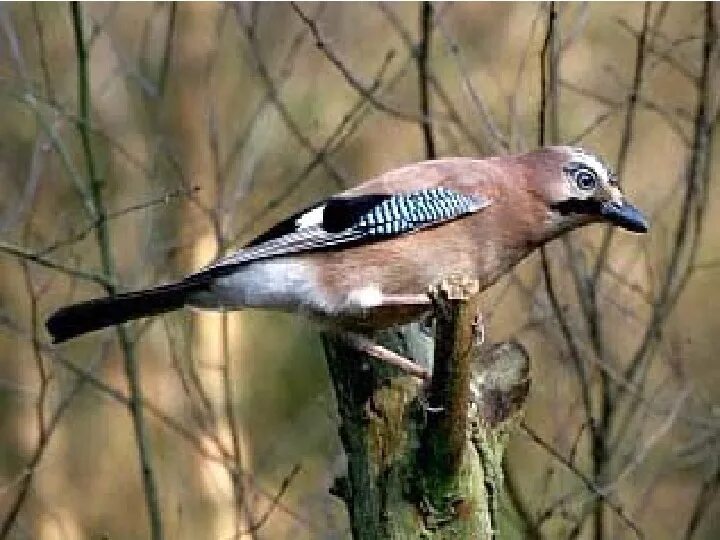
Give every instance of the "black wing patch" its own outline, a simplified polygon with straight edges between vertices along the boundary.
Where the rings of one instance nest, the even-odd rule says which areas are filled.
[[[248,262],[284,255],[310,251],[331,249],[340,245],[347,246],[367,242],[377,241],[412,232],[477,212],[491,204],[489,199],[470,196],[442,187],[390,195],[379,194],[332,198],[291,216],[255,239],[245,248],[219,260],[203,270],[221,273]]]
[[[295,232],[298,231],[297,222],[301,217],[318,208],[323,206],[326,202],[319,202],[294,214],[273,226],[266,231],[255,238],[242,249],[246,249],[257,246],[271,240],[276,239]]]
[[[254,247],[266,242],[299,231],[298,221],[303,217],[324,206],[322,224],[323,229],[329,232],[338,232],[352,226],[358,218],[369,211],[377,205],[390,198],[390,195],[378,195],[373,194],[346,198],[335,198],[317,203],[294,214],[269,229],[251,241],[245,248]]]

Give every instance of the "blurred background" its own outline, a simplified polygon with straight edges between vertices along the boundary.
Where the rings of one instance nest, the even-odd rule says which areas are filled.
[[[720,257],[717,124],[720,8],[703,3],[407,3],[398,4],[180,3],[3,3],[0,11],[0,539],[140,538],[149,536],[148,507],[160,516],[166,538],[349,538],[346,510],[327,490],[344,466],[335,407],[317,330],[299,317],[251,311],[224,315],[184,311],[133,323],[124,331],[105,330],[57,347],[51,346],[42,322],[62,304],[173,279],[242,244],[293,211],[390,168],[435,156],[481,156],[524,151],[539,145],[540,110],[544,110],[546,143],[580,144],[596,150],[618,171],[628,197],[651,216],[651,234],[637,237],[592,226],[548,247],[545,265],[536,254],[485,295],[489,340],[519,339],[532,353],[532,383],[525,422],[543,444],[518,431],[512,438],[506,466],[509,499],[503,503],[516,538],[635,538],[620,513],[651,538],[718,538],[720,534]]]

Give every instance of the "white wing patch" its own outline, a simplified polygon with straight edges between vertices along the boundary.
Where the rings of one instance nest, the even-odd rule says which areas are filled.
[[[298,230],[323,225],[324,213],[326,205],[321,205],[300,216],[296,221],[296,226]]]

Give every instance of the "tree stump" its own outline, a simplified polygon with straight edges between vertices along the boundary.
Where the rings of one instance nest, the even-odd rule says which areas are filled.
[[[503,481],[501,464],[510,429],[517,421],[529,388],[529,359],[524,349],[515,342],[491,346],[482,342],[483,331],[478,309],[478,283],[455,275],[441,282],[429,292],[435,306],[435,341],[431,382],[426,384],[351,348],[339,334],[324,334],[323,340],[340,419],[339,433],[347,458],[347,474],[336,480],[331,492],[341,498],[347,506],[354,539],[494,539],[499,526],[497,507]],[[404,354],[423,337],[406,330],[402,332],[383,332],[376,335],[377,342]]]

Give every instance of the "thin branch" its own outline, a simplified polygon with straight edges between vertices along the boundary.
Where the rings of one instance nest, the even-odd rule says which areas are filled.
[[[77,126],[80,135],[86,163],[88,179],[90,186],[90,205],[93,211],[92,216],[99,221],[96,231],[97,242],[100,250],[103,272],[110,280],[114,274],[114,264],[110,249],[110,238],[102,191],[103,183],[98,174],[91,142],[90,121],[90,85],[88,53],[83,35],[83,16],[81,6],[76,2],[71,2],[71,10],[77,57],[77,84],[78,116],[84,121]],[[152,540],[162,540],[163,536],[160,506],[154,471],[151,464],[149,440],[143,419],[142,404],[142,393],[135,351],[124,326],[117,326],[116,330],[124,357],[125,372],[130,390],[130,411],[134,428],[149,523]],[[108,291],[114,294],[114,286]]]
[[[624,469],[613,478],[612,482],[603,486],[602,490],[607,493],[613,491],[616,485],[630,474],[646,459],[647,455],[660,439],[665,436],[678,418],[681,408],[685,403],[689,392],[686,388],[680,395],[660,426],[645,442],[642,449],[634,452],[631,461],[626,465]]]
[[[508,99],[509,118],[508,123],[508,137],[507,146],[510,151],[526,151],[528,146],[526,142],[520,126],[520,118],[521,114],[518,97],[523,88],[521,81],[529,60],[531,58],[532,47],[536,31],[546,6],[542,3],[538,1],[535,15],[532,20],[529,34],[522,53],[517,69],[513,83],[513,90]]]
[[[235,5],[236,18],[245,32],[252,53],[255,60],[256,67],[269,95],[287,128],[304,148],[313,155],[321,157],[321,162],[338,185],[343,186],[348,184],[347,180],[341,172],[322,154],[317,150],[292,117],[288,108],[279,96],[277,88],[263,60],[259,44],[257,40],[256,29],[252,22],[243,21],[240,11],[239,6]]]
[[[277,492],[270,502],[269,506],[260,518],[243,531],[239,532],[236,536],[240,536],[257,532],[263,527],[271,515],[279,505],[280,501],[287,491],[293,480],[301,470],[301,465],[295,464],[289,474],[284,478]]]
[[[247,234],[250,229],[256,225],[258,221],[285,202],[305,181],[315,169],[319,165],[330,156],[338,152],[345,144],[350,136],[359,128],[364,117],[363,112],[369,110],[366,99],[360,96],[353,106],[343,115],[342,119],[317,152],[296,177],[287,183],[282,192],[276,196],[269,199],[258,212],[246,221],[247,225],[241,228],[230,243],[234,243],[240,236]],[[389,51],[378,70],[372,85],[374,91],[380,88],[383,78],[394,56],[393,51]],[[394,77],[390,84],[399,78]]]
[[[35,200],[36,196],[39,191],[41,182],[46,153],[45,149],[47,144],[44,134],[38,133],[33,144],[33,147],[27,179],[21,193],[13,204],[14,208],[8,211],[7,214],[0,219],[0,233],[13,230],[21,221],[26,213],[31,209]]]
[[[158,96],[164,96],[169,72],[170,62],[173,54],[175,30],[177,15],[177,2],[171,1],[169,5],[168,21],[162,58],[159,70],[157,82]]]
[[[427,70],[428,80],[439,101],[447,112],[448,121],[456,126],[460,132],[474,148],[476,152],[482,154],[486,153],[486,148],[480,141],[453,103],[442,82],[428,65]],[[409,31],[404,25],[396,13],[384,2],[379,2],[378,8],[390,23],[403,41],[413,57],[416,48]],[[442,21],[446,13],[452,4],[444,2],[435,11],[434,22],[439,29],[443,30]],[[493,132],[487,130],[486,137],[494,144],[494,137],[489,134]],[[490,118],[481,117],[486,128],[488,122],[493,123]],[[451,43],[450,49],[454,54],[459,54]],[[448,41],[447,33],[443,31],[443,36]],[[466,84],[472,86],[468,78]],[[462,74],[463,67],[459,66]],[[441,129],[447,126],[441,125]],[[462,75],[466,77],[467,73]]]
[[[143,397],[142,407],[163,426],[187,442],[198,455],[208,460],[227,467],[232,467],[229,454],[225,453],[220,445],[216,446],[220,455],[209,452],[205,441],[199,438],[193,431],[165,412],[156,405]],[[128,408],[130,407],[131,399],[121,391],[109,385],[96,377],[91,368],[80,367],[64,356],[54,347],[38,342],[37,345],[41,352],[49,356],[52,360],[70,373],[76,378],[77,384],[87,384],[107,397]],[[243,475],[247,481],[253,484],[255,490],[275,505],[297,521],[309,525],[304,519],[291,509],[281,503],[280,500],[261,487],[251,474],[246,471],[240,471],[236,473]],[[15,323],[5,318],[0,318],[0,324],[7,327],[29,339],[29,335]],[[103,351],[99,358],[105,357],[107,352],[104,346]],[[91,366],[95,365],[99,361],[92,361]]]
[[[376,108],[400,120],[416,123],[422,123],[431,119],[411,113],[396,109],[379,100],[374,94],[370,87],[367,86],[356,77],[338,56],[327,41],[321,34],[315,21],[306,15],[295,2],[291,2],[292,8],[300,18],[309,28],[315,40],[316,45],[325,55],[332,64],[338,69],[350,86],[354,89]]]
[[[650,15],[651,1],[644,2],[642,29],[637,39],[635,64],[633,80],[630,93],[627,98],[627,105],[624,128],[622,132],[619,148],[617,162],[616,171],[618,175],[618,181],[622,182],[623,176],[626,168],[630,145],[634,135],[634,130],[636,118],[636,111],[642,87],[647,37]]]
[[[650,323],[627,371],[628,379],[633,380],[656,338],[662,323],[669,314],[677,299],[689,274],[696,251],[703,214],[704,205],[700,198],[706,195],[705,185],[710,178],[709,170],[711,161],[706,154],[712,151],[711,139],[714,125],[709,118],[712,80],[710,62],[714,45],[716,41],[716,32],[712,11],[712,3],[707,3],[706,8],[706,27],[702,55],[703,60],[702,74],[697,99],[695,129],[692,149],[688,162],[685,176],[686,190],[680,213],[680,220],[675,234],[673,250],[665,273],[662,289],[658,297]],[[682,267],[683,255],[688,256],[691,262],[688,266]]]
[[[229,150],[222,163],[220,174],[221,178],[227,178],[234,163],[243,151],[246,145],[250,140],[250,136],[254,128],[268,104],[272,103],[272,89],[266,89],[265,93],[249,116],[249,120],[240,133],[229,146]],[[292,74],[295,62],[309,31],[304,25],[294,36],[289,44],[286,55],[281,64],[276,77],[274,87],[280,92],[286,82]],[[322,12],[326,4],[320,4],[314,16]]]
[[[702,74],[698,90],[693,141],[684,176],[685,192],[680,210],[677,228],[674,235],[673,246],[649,320],[639,344],[625,372],[625,378],[634,383],[642,390],[645,380],[641,375],[647,371],[650,360],[662,338],[662,326],[672,311],[691,276],[697,254],[704,221],[708,188],[711,177],[711,155],[715,130],[711,115],[712,84],[711,61],[717,41],[717,35],[713,13],[713,3],[708,1],[705,5],[705,28],[702,51]],[[626,416],[614,419],[614,424],[618,426],[617,440],[621,441],[627,434],[628,419],[633,413],[637,399],[634,395],[626,394]]]
[[[555,27],[557,16],[557,12],[555,2],[550,2],[548,6],[548,16],[545,36],[540,54],[540,105],[538,113],[538,146],[543,147],[546,143],[546,135],[549,113],[549,107],[554,115],[557,111],[552,109],[552,102],[548,105],[548,96],[552,93],[557,93],[552,87],[557,83],[553,80],[552,73],[548,73],[548,66],[554,63],[555,57],[553,47],[553,42],[555,39]]]
[[[706,261],[698,262],[693,265],[694,270],[714,270],[720,268],[720,259],[713,259]]]
[[[555,3],[551,2],[548,8],[548,18],[545,37],[540,57],[541,65],[541,100],[539,114],[539,121],[538,142],[541,147],[546,144],[546,135],[547,125],[556,126],[551,128],[552,143],[557,143],[557,121],[553,119],[557,112],[557,97],[551,99],[548,105],[548,96],[557,95],[558,74],[557,67],[553,67],[557,60],[554,53],[557,40],[556,29],[557,9]],[[541,258],[542,272],[547,295],[563,336],[566,342],[578,376],[581,389],[582,401],[587,418],[593,426],[593,410],[589,387],[589,374],[583,358],[556,294],[546,249],[541,247]]]
[[[595,423],[593,417],[593,408],[590,390],[590,374],[572,331],[564,313],[556,292],[548,259],[545,250],[541,250],[541,263],[546,291],[553,313],[560,327],[561,332],[568,349],[570,357],[577,374],[580,386],[582,402],[587,420],[590,422],[591,432]]]
[[[54,99],[55,93],[51,78],[47,55],[47,48],[45,40],[45,34],[42,22],[38,9],[38,3],[32,3],[32,9],[33,21],[38,39],[39,59],[43,80],[45,92],[49,99]]]
[[[67,238],[55,242],[38,251],[37,254],[43,256],[57,250],[62,247],[66,247],[77,243],[85,239],[90,233],[94,231],[101,225],[102,221],[112,221],[116,219],[138,211],[144,210],[159,205],[167,205],[172,199],[190,195],[191,193],[196,192],[200,189],[197,185],[188,189],[184,187],[175,189],[165,194],[110,212],[103,218],[97,218],[82,229],[74,233]]]
[[[717,497],[720,492],[720,467],[718,467],[713,475],[702,483],[693,507],[692,511],[684,537],[687,540],[689,540],[694,537],[705,514],[712,504],[717,501]]]
[[[15,523],[26,498],[36,471],[58,425],[64,414],[73,400],[83,388],[86,380],[78,378],[74,383],[69,393],[64,396],[44,426],[41,417],[40,419],[38,443],[25,466],[25,470],[19,479],[19,486],[17,494],[10,506],[7,514],[0,527],[0,539],[4,540],[8,537]],[[32,341],[34,349],[39,356],[42,347],[36,336],[37,326],[35,321],[33,329],[33,336]],[[106,355],[104,350],[100,357]],[[41,357],[38,362],[43,362]],[[41,401],[43,391],[41,389]],[[39,401],[39,406],[43,405]]]
[[[616,514],[626,526],[634,532],[637,538],[645,538],[638,525],[631,520],[626,514],[622,507],[610,499],[606,493],[594,483],[592,479],[588,477],[578,469],[568,460],[554,448],[543,440],[525,421],[521,421],[520,425],[523,432],[535,443],[542,448],[556,460],[576,476],[589,491]]]
[[[481,120],[480,124],[491,149],[494,154],[506,153],[508,149],[508,139],[497,125],[487,104],[485,99],[473,84],[471,77],[459,44],[454,40],[446,26],[440,20],[437,25],[448,45],[450,54],[454,57],[466,91]],[[442,89],[437,78],[433,74],[433,80],[437,82],[437,86]],[[464,124],[460,122],[460,118],[458,115],[458,125],[463,128]],[[453,119],[457,115],[448,109]],[[445,97],[445,101],[449,102],[449,97]],[[440,95],[440,90],[435,91]]]
[[[272,496],[258,484],[251,474],[243,470],[235,471],[229,455],[223,452],[222,448],[218,445],[219,455],[209,452],[206,443],[201,439],[190,429],[163,411],[157,406],[143,397],[142,407],[163,426],[187,442],[198,455],[208,460],[229,468],[230,473],[242,476],[254,485],[254,489],[271,502],[271,508],[279,508],[296,520],[305,523],[304,519],[289,508],[281,503],[282,494]],[[131,398],[96,377],[91,370],[75,365],[72,361],[57,353],[57,351],[47,346],[42,346],[43,351],[52,354],[53,360],[71,373],[80,381],[87,383],[98,391],[125,406],[130,407]]]
[[[608,108],[608,110],[601,114],[582,131],[580,135],[575,136],[573,140],[578,141],[582,139],[598,126],[596,124],[606,120],[605,116],[617,113],[626,106],[627,101],[606,97],[592,90],[580,86],[565,79],[561,79],[560,83],[563,88],[566,88],[583,97],[594,100]],[[638,95],[638,102],[643,108],[658,115],[688,148],[691,144],[690,141],[681,124],[676,117],[678,117],[683,120],[693,121],[693,117],[687,117],[686,111],[681,108],[670,110],[656,101],[646,96]]]
[[[678,44],[670,42],[665,50],[658,49],[655,45],[651,44],[646,50],[673,68],[679,73],[695,84],[697,84],[699,76],[688,67],[688,61],[685,59],[677,59],[670,53]],[[639,40],[643,31],[637,32],[625,19],[618,18],[614,20],[621,28]],[[656,28],[650,32],[656,37],[661,35]],[[644,28],[647,34],[647,29]]]
[[[178,376],[183,391],[190,405],[191,416],[199,425],[207,437],[211,439],[213,443],[225,459],[230,459],[230,452],[219,438],[217,429],[218,423],[217,417],[209,397],[198,375],[192,360],[192,353],[189,349],[186,355],[189,361],[190,368],[186,371],[182,365],[177,343],[171,334],[167,318],[162,318],[163,328],[171,355],[171,364]],[[186,336],[184,343],[192,343],[192,325],[187,325],[181,329]]]
[[[246,503],[243,482],[238,472],[242,470],[242,451],[240,441],[239,425],[235,409],[235,402],[232,382],[236,379],[231,371],[232,360],[230,354],[229,331],[230,333],[228,312],[223,312],[221,325],[221,342],[222,364],[221,371],[226,420],[230,434],[232,446],[232,456],[235,474],[231,474],[236,521],[235,526],[237,538],[246,533],[240,533],[239,525],[240,521],[240,513],[244,508]]]
[[[429,55],[432,32],[432,26],[433,10],[431,1],[424,0],[421,5],[421,15],[420,20],[421,34],[420,41],[417,46],[415,54],[417,65],[419,85],[421,114],[423,119],[421,126],[425,145],[425,155],[427,159],[435,159],[437,156],[436,147],[432,127],[432,122],[430,114],[428,73]]]
[[[630,144],[633,139],[637,105],[642,83],[645,60],[645,54],[650,15],[651,2],[646,1],[644,4],[642,29],[637,37],[636,56],[633,80],[630,93],[627,98],[627,105],[624,128],[621,135],[616,168],[619,183],[622,183],[627,161]],[[596,284],[606,260],[613,238],[615,228],[608,225],[605,230],[602,242],[595,261],[591,283]]]
[[[39,384],[38,394],[35,406],[38,431],[38,438],[34,453],[31,457],[19,482],[20,483],[17,495],[10,508],[5,520],[0,527],[0,539],[4,539],[9,533],[26,499],[37,466],[58,421],[48,424],[46,416],[46,400],[52,375],[47,370],[39,344],[39,328],[38,295],[27,264],[23,263],[23,272],[26,290],[30,305],[30,325],[32,333],[32,348],[38,372]],[[59,419],[62,413],[52,415],[52,419]],[[67,408],[61,405],[56,412]],[[71,395],[75,394],[74,390]]]
[[[228,456],[222,453],[218,455],[208,452],[205,443],[194,434],[191,429],[185,426],[145,398],[142,399],[142,407],[154,418],[171,431],[190,444],[196,453],[206,459],[226,465]],[[109,385],[98,378],[88,369],[78,366],[68,359],[47,347],[48,352],[52,353],[53,360],[75,376],[78,380],[89,383],[93,388],[123,405],[129,409],[131,405],[131,398],[127,396],[121,391]]]
[[[20,259],[30,261],[50,269],[58,271],[72,277],[96,283],[102,286],[107,290],[113,289],[114,285],[108,278],[103,275],[97,274],[83,270],[70,267],[54,261],[18,246],[0,240],[0,252],[4,252]]]
[[[598,114],[583,130],[573,137],[568,137],[568,145],[578,145],[597,129],[607,122],[614,115],[618,113],[621,107],[619,106],[614,106]]]

